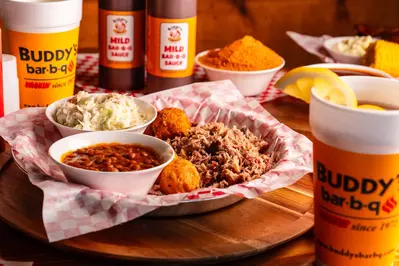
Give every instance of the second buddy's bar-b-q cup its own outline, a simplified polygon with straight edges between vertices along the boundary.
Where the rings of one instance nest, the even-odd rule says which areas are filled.
[[[355,91],[358,102],[364,104],[372,104],[386,109],[382,110],[365,110],[357,108],[352,108],[334,104],[319,97],[313,91],[310,106],[310,122],[314,138],[314,181],[316,252],[317,266],[391,266],[395,256],[399,238],[399,108],[397,100],[399,95],[399,82],[395,80],[371,77],[345,77],[341,78]]]
[[[82,18],[82,0],[51,0],[23,1],[3,0],[2,7],[2,16],[8,31],[8,35],[10,51],[16,57],[20,91],[20,107],[45,107],[57,100],[73,95],[74,89],[79,30],[80,22]]]

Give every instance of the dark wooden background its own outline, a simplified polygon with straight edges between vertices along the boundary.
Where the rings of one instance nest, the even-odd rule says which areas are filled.
[[[247,34],[254,36],[278,52],[286,59],[288,66],[295,66],[312,63],[318,60],[315,57],[306,53],[287,37],[285,32],[289,30],[316,36],[326,34],[335,36],[344,35],[354,35],[353,25],[357,23],[367,23],[382,26],[399,26],[399,0],[198,0],[197,52],[212,48],[221,47]],[[97,51],[97,0],[84,0],[84,17],[82,23],[80,45],[81,51]]]
[[[355,33],[353,25],[357,23],[366,23],[381,26],[399,27],[399,0],[198,0],[198,17],[197,48],[198,52],[211,48],[220,47],[241,37],[246,34],[254,36],[278,52],[286,59],[288,67],[308,64],[317,62],[317,58],[306,53],[287,37],[285,32],[289,30],[316,36],[326,34],[334,36],[345,35],[351,35]],[[81,52],[96,52],[98,47],[97,0],[84,0],[84,13],[81,27],[79,47]]]

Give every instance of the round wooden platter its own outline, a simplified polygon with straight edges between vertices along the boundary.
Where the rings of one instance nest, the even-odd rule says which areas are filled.
[[[299,236],[312,228],[314,222],[313,207],[313,189],[311,176],[307,175],[294,185],[271,192],[251,200],[243,200],[236,204],[220,210],[199,215],[174,218],[142,218],[105,230],[54,243],[51,244],[58,248],[76,251],[83,253],[123,259],[151,262],[174,263],[210,263],[237,259],[257,254],[265,251]],[[48,243],[41,217],[42,195],[41,190],[31,184],[26,175],[16,166],[9,153],[5,152],[0,154],[0,215],[3,220],[12,226],[35,238]]]

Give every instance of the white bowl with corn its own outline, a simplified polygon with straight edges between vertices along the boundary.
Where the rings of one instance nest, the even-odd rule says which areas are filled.
[[[338,63],[355,64],[374,68],[385,72],[394,77],[399,77],[398,56],[399,58],[399,44],[379,39],[373,38],[369,36],[365,36],[361,37],[338,37],[329,39],[324,42],[324,47],[329,53]]]

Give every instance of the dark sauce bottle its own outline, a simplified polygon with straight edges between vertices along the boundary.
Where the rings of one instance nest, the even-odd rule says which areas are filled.
[[[144,88],[144,83],[145,69],[144,65],[145,49],[145,0],[99,0],[99,48],[100,52],[99,65],[99,86],[103,88],[123,91],[136,90],[140,90]]]

